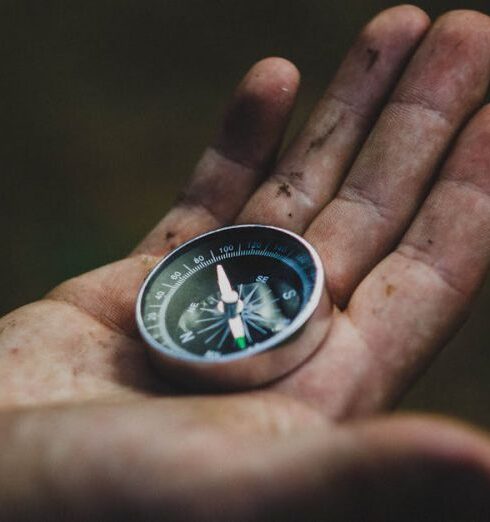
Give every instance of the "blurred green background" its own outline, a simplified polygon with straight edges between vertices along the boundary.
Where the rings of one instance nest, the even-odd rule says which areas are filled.
[[[303,122],[360,27],[378,11],[396,3],[354,0],[339,2],[326,0],[280,1],[174,1],[14,1],[1,3],[2,69],[0,88],[2,132],[0,163],[1,171],[2,255],[0,259],[0,314],[39,297],[61,280],[125,255],[147,230],[165,213],[215,129],[231,89],[252,62],[269,55],[281,55],[295,62],[303,74],[302,90],[291,133]],[[490,288],[487,284],[467,325],[405,399],[401,407],[449,413],[490,428],[490,324]],[[488,0],[459,3],[446,0],[433,0],[417,4],[434,17],[450,9],[464,7],[490,12]]]

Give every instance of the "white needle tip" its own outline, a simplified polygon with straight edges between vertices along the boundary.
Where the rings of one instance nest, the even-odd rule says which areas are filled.
[[[225,303],[236,303],[238,300],[238,294],[234,291],[222,265],[218,263],[217,268],[217,274],[218,284],[221,295],[221,300]]]

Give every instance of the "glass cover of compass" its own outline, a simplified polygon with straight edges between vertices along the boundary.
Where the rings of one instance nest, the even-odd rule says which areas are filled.
[[[238,225],[222,228],[202,235],[187,242],[162,259],[147,277],[139,293],[136,313],[139,330],[148,345],[165,356],[187,361],[220,363],[249,357],[267,350],[277,349],[300,330],[309,319],[319,303],[323,288],[323,269],[318,255],[311,245],[298,235],[282,229],[261,225]]]

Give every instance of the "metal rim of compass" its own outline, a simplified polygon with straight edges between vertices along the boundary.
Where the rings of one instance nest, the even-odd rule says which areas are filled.
[[[241,389],[259,386],[282,376],[294,369],[315,352],[327,334],[330,322],[330,301],[324,287],[324,272],[322,263],[317,252],[305,239],[293,232],[274,226],[259,224],[243,224],[223,227],[209,231],[188,240],[165,256],[158,262],[145,279],[139,291],[136,306],[136,321],[138,329],[149,350],[150,357],[157,368],[163,375],[192,389]],[[142,302],[146,291],[154,278],[160,273],[162,266],[170,263],[191,245],[203,241],[209,236],[247,228],[253,230],[259,228],[285,234],[301,244],[309,254],[315,268],[315,281],[311,295],[295,318],[284,329],[243,352],[237,352],[218,359],[209,359],[188,353],[180,353],[167,349],[152,337],[147,330],[142,314]]]

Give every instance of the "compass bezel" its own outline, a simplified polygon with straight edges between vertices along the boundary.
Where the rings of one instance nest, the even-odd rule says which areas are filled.
[[[305,344],[314,342],[318,335],[306,336],[302,331],[312,318],[322,301],[328,301],[324,287],[325,281],[323,266],[318,253],[308,242],[293,232],[274,226],[259,224],[244,224],[223,227],[206,232],[187,241],[162,258],[146,277],[139,291],[136,304],[136,321],[140,334],[148,347],[153,360],[164,370],[173,369],[172,374],[190,373],[194,377],[202,375],[205,382],[214,381],[226,387],[247,387],[250,380],[254,381],[253,385],[257,385],[256,380],[250,373],[251,368],[240,372],[238,367],[248,367],[243,361],[262,359],[261,365],[271,366],[267,380],[277,377],[279,373],[283,374],[290,371],[293,359],[296,367],[298,357],[287,356],[288,361],[282,361],[281,370],[276,363],[264,362],[271,357],[258,357],[265,354],[280,351],[296,339],[301,331],[301,340]],[[216,359],[212,359],[190,353],[183,348],[178,351],[167,348],[153,337],[147,329],[143,317],[143,299],[154,278],[158,276],[164,266],[172,262],[196,243],[200,243],[208,237],[245,229],[258,230],[270,230],[277,234],[284,234],[301,244],[310,257],[315,271],[312,291],[307,301],[294,319],[285,328],[263,341],[257,343],[243,351],[228,354]],[[302,353],[301,361],[318,347],[297,350]],[[324,316],[329,317],[328,310],[323,310]],[[231,379],[225,378],[228,368]],[[278,361],[284,357],[275,356]],[[237,368],[231,372],[232,366]],[[244,380],[244,374],[249,375]],[[326,327],[321,329],[327,331]]]

